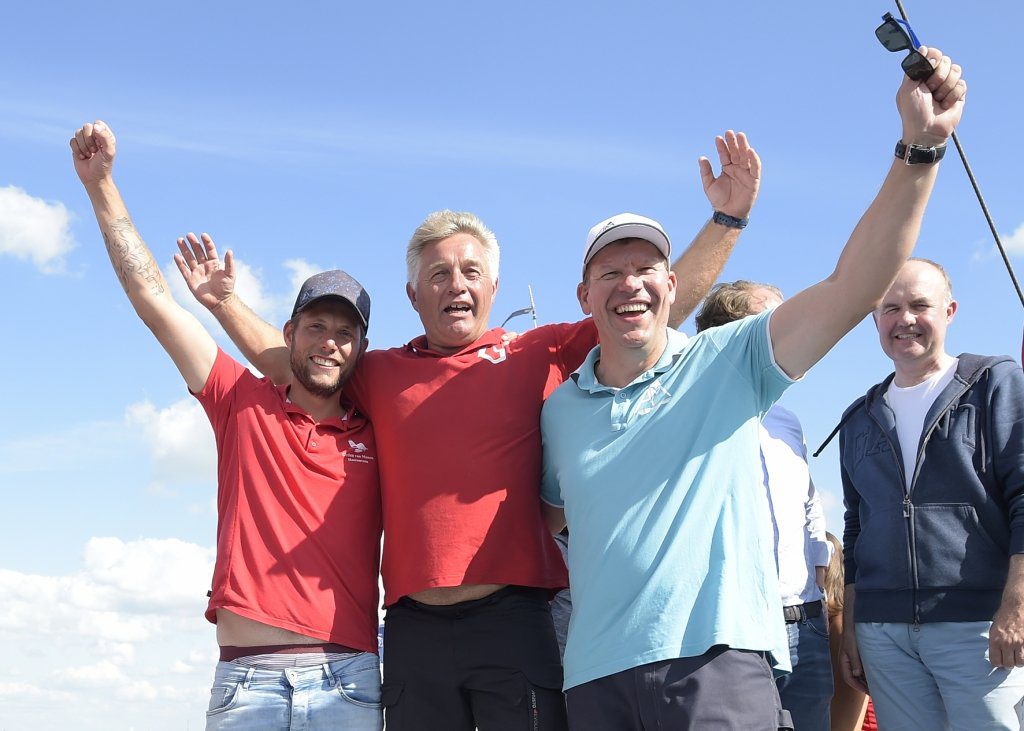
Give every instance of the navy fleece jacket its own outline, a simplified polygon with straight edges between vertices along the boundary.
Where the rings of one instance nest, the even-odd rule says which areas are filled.
[[[894,375],[873,387],[847,410],[840,435],[841,467],[846,509],[844,537],[846,584],[856,584],[855,622],[892,622],[989,621],[999,606],[1007,574],[1010,555],[1024,553],[1024,371],[1010,358],[961,354],[953,381],[938,395],[925,419],[913,478],[908,491],[894,415],[883,397]]]

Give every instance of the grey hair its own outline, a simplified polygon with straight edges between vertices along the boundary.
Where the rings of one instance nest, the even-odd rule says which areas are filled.
[[[951,279],[943,266],[933,260],[922,257],[911,257],[906,261],[911,262],[920,262],[931,266],[940,273],[944,281],[945,289],[944,293],[945,301],[944,305],[949,306],[953,299]]]
[[[414,283],[418,275],[422,251],[428,245],[460,233],[469,234],[478,240],[483,248],[489,275],[494,280],[498,279],[499,261],[499,246],[495,235],[475,214],[468,212],[457,212],[446,209],[429,214],[415,231],[407,247],[406,259],[407,269],[407,280],[410,284]]]

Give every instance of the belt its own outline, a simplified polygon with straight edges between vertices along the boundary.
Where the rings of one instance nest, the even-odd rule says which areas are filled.
[[[814,618],[820,616],[822,612],[822,600],[810,602],[799,605],[787,606],[783,607],[784,618],[786,623],[793,623],[801,620],[805,618]]]

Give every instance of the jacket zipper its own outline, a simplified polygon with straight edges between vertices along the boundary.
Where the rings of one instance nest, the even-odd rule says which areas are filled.
[[[917,630],[919,623],[917,593],[917,583],[918,585],[916,558],[916,548],[913,530],[913,506],[911,502],[911,492],[908,485],[902,461],[902,453],[890,437],[887,430],[869,408],[867,412],[885,438],[888,443],[900,477],[901,490],[903,494],[903,516],[906,521],[909,558],[910,562],[912,601],[914,609],[914,625]]]
[[[907,522],[908,545],[910,553],[910,566],[912,575],[913,631],[920,631],[920,610],[917,591],[919,582],[917,567],[916,538],[914,529],[912,495],[927,445],[943,416],[950,411],[948,406],[940,411],[925,431],[916,457],[913,476],[911,482],[907,483],[902,461],[902,452],[898,451],[887,431],[868,407],[868,413],[888,442],[900,475],[904,493],[903,508],[903,516]],[[964,384],[958,392],[947,402],[951,404],[957,402],[972,384]]]

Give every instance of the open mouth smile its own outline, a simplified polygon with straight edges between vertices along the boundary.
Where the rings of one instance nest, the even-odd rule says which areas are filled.
[[[624,315],[642,313],[648,312],[651,306],[647,303],[628,303],[614,307],[614,312],[619,315]]]

